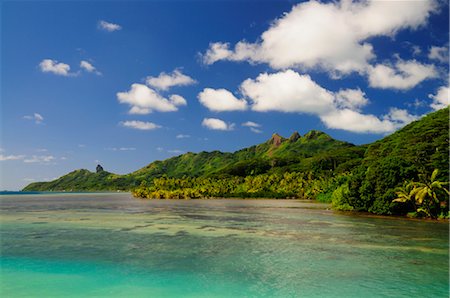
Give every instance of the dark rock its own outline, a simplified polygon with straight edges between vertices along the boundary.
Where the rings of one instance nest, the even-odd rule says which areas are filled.
[[[104,171],[103,167],[99,164],[98,164],[96,168],[96,172],[99,173]]]
[[[291,142],[295,142],[302,137],[300,135],[296,130],[289,138],[290,143]]]

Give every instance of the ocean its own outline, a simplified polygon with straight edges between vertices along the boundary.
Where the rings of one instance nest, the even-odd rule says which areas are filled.
[[[209,200],[142,200],[133,198],[128,194],[103,193],[55,194],[9,194],[0,196],[0,233],[1,254],[0,297],[362,297],[449,297],[449,222],[424,221],[336,212],[329,209],[328,205],[308,201],[223,199]]]

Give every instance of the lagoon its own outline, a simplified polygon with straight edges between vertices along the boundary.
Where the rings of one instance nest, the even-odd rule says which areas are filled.
[[[228,199],[204,200],[141,200],[132,198],[130,194],[56,194],[0,195],[1,247],[0,297],[275,297],[449,297],[449,236],[448,223],[369,216],[361,214],[341,213],[330,210],[328,205],[307,201],[285,200],[250,200]]]

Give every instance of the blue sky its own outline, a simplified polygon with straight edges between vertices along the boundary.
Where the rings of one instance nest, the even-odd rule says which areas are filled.
[[[1,5],[1,189],[19,189],[31,182],[53,179],[78,168],[94,169],[98,162],[108,171],[122,174],[136,170],[150,162],[189,152],[220,150],[233,151],[265,141],[275,132],[287,137],[294,131],[304,134],[313,129],[325,131],[334,138],[360,144],[377,140],[425,114],[448,105],[448,5],[445,1],[343,2],[285,1],[135,1],[131,2],[81,1],[3,1]]]

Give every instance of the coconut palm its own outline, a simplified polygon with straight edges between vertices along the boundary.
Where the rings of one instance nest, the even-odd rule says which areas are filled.
[[[449,192],[445,186],[449,184],[448,182],[437,181],[437,177],[439,172],[436,168],[433,172],[429,181],[424,179],[424,182],[410,182],[405,184],[403,188],[396,192],[398,197],[392,201],[395,202],[400,202],[404,203],[411,202],[414,206],[417,213],[422,213],[429,217],[436,217],[441,204],[445,206],[448,200]]]

